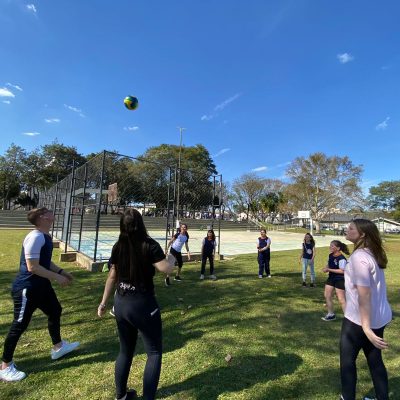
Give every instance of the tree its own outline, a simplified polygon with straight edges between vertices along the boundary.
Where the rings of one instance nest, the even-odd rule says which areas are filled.
[[[254,173],[245,174],[240,177],[234,181],[232,188],[235,204],[236,202],[236,211],[240,213],[243,212],[246,214],[246,219],[248,220],[251,213],[255,217],[256,217],[260,208],[260,201],[262,197],[264,190],[264,184],[263,179],[259,177]]]
[[[268,192],[260,199],[261,207],[262,211],[270,215],[271,217],[271,222],[273,223],[276,217],[280,210],[280,206],[284,201],[284,197],[282,192]]]
[[[369,189],[370,195],[368,199],[371,208],[376,209],[382,209],[386,211],[392,211],[398,209],[400,210],[400,180],[396,181],[385,181],[381,182],[376,186],[374,186]]]
[[[0,194],[3,204],[3,209],[9,209],[10,201],[18,196],[21,190],[21,182],[27,156],[26,151],[22,148],[12,143],[3,156],[0,156]]]
[[[179,155],[181,150],[180,193],[180,209],[193,210],[200,210],[209,206],[212,202],[212,184],[209,177],[217,173],[215,165],[208,151],[204,146],[199,144],[195,146],[181,148],[175,145],[162,144],[162,145],[149,148],[138,160],[143,162],[141,166],[139,162],[138,165],[141,181],[145,183],[145,193],[150,194],[156,204],[160,204],[167,205],[167,188],[170,182],[170,168],[177,170]]]
[[[317,231],[320,230],[320,221],[329,214],[339,209],[348,209],[363,202],[362,191],[360,185],[361,174],[363,170],[362,166],[355,166],[347,156],[343,157],[334,156],[329,157],[322,153],[313,153],[308,158],[300,157],[296,158],[289,166],[286,172],[287,176],[291,179],[291,183],[288,187],[286,193],[294,209],[311,211],[311,215],[316,224]]]
[[[46,187],[50,187],[56,184],[57,180],[60,181],[72,172],[73,165],[77,168],[87,162],[87,159],[82,154],[78,153],[76,147],[70,146],[66,146],[55,141],[52,144],[41,146],[40,161],[42,167],[40,171],[39,178],[40,182]]]

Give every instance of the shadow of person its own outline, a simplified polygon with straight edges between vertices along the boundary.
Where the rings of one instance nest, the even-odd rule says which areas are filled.
[[[299,367],[302,362],[302,358],[295,354],[278,353],[276,356],[249,356],[234,358],[224,366],[210,369],[193,376],[182,382],[159,388],[158,395],[161,398],[181,394],[182,398],[188,398],[189,395],[197,399],[217,400],[218,396],[223,393],[234,393],[251,387],[256,384],[267,381],[273,381],[284,375],[292,374]],[[264,398],[269,398],[266,392]]]

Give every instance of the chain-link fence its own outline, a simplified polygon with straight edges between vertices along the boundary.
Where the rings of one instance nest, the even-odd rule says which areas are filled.
[[[176,230],[180,223],[187,223],[191,235],[190,246],[191,252],[200,252],[202,240],[208,229],[214,228],[219,240],[220,230],[222,195],[222,176],[210,174],[203,170],[187,170],[105,151],[90,159],[85,165],[72,170],[71,174],[51,188],[40,195],[40,205],[54,210],[55,218],[52,235],[63,242],[66,250],[68,246],[90,257],[95,261],[107,260],[111,253],[112,246],[118,238],[120,216],[126,208],[135,208],[141,212],[150,235],[165,248],[170,237]]]

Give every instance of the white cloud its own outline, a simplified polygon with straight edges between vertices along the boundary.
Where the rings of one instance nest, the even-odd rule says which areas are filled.
[[[82,110],[76,107],[65,104],[64,103],[64,107],[74,112],[79,114],[80,116],[84,118],[85,116],[82,112]]]
[[[30,4],[26,5],[26,8],[30,11],[36,14],[37,12],[37,10],[34,4]]]
[[[214,107],[214,112],[210,114],[205,114],[201,117],[201,121],[208,121],[218,116],[218,112],[221,111],[227,106],[234,101],[238,99],[241,95],[241,93],[236,93],[235,95],[225,100],[219,104]]]
[[[8,82],[7,81],[6,86],[16,89],[20,91],[24,91],[23,90],[19,85],[14,85]]]
[[[241,95],[242,94],[238,93],[233,96],[225,100],[221,103],[216,106],[215,105],[214,111],[219,111],[223,110],[226,106],[240,97]]]
[[[21,134],[28,136],[36,136],[41,134],[38,132],[24,132]]]
[[[46,118],[44,121],[47,123],[59,123],[60,121],[60,119],[56,118]]]
[[[340,63],[344,64],[350,62],[354,60],[354,56],[353,56],[349,53],[342,53],[337,55],[337,59],[338,59]]]
[[[211,157],[215,158],[218,157],[223,154],[231,150],[230,148],[223,148],[214,155]]]
[[[3,100],[2,102],[6,104],[10,104],[11,102],[8,100]]]
[[[5,88],[0,88],[0,97],[10,97],[14,98],[15,96],[10,90],[4,87]]]
[[[252,172],[259,172],[268,170],[268,167],[266,166],[263,166],[259,167],[252,169]]]
[[[376,126],[375,128],[377,131],[382,130],[386,130],[386,129],[388,126],[388,122],[390,119],[390,117],[387,117],[385,120],[377,125]]]
[[[139,127],[137,126],[130,126],[122,128],[126,131],[135,131],[139,130]]]

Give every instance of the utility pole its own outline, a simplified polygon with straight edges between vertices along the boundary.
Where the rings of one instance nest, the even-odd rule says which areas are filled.
[[[186,130],[186,128],[180,127],[176,127],[179,129],[180,133],[180,143],[178,161],[178,170],[177,189],[177,226],[179,223],[179,215],[180,197],[180,190],[181,170],[181,163],[182,143],[182,135],[184,130]]]

